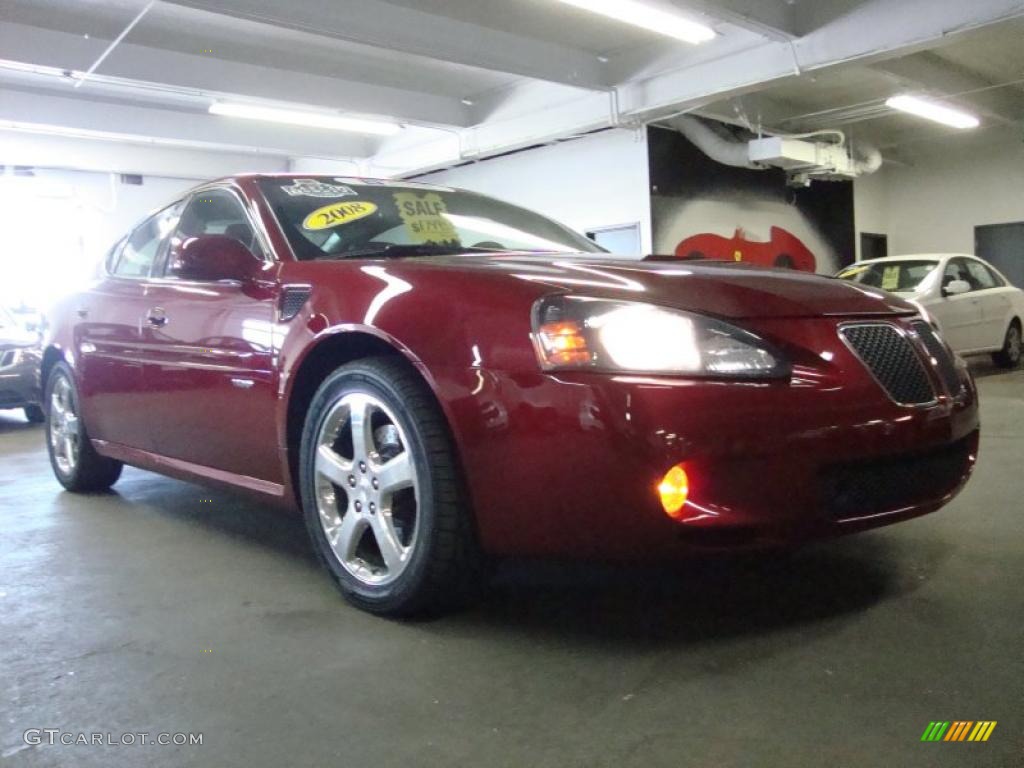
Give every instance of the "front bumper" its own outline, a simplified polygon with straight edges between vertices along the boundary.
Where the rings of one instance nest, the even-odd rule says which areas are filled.
[[[835,340],[815,355],[795,353],[794,377],[786,382],[748,383],[575,373],[520,376],[477,373],[476,396],[458,404],[457,430],[483,547],[496,554],[627,558],[669,556],[690,551],[787,545],[871,528],[932,512],[948,502],[965,484],[976,459],[979,430],[976,390],[965,368],[959,369],[963,389],[951,395],[936,377],[937,401],[925,407],[903,407],[891,401],[859,360]],[[690,477],[690,495],[679,519],[670,519],[662,509],[655,489],[665,472],[680,462]],[[835,339],[834,321],[803,321],[805,334]],[[772,328],[758,328],[768,337]]]

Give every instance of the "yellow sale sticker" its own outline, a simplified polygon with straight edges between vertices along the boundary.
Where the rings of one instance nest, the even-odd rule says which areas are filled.
[[[395,192],[394,197],[400,215],[411,238],[418,243],[438,243],[459,242],[459,236],[454,226],[447,217],[448,212],[444,201],[439,194],[432,192],[420,195],[414,192]]]
[[[373,203],[364,201],[352,201],[350,202],[336,202],[317,209],[308,215],[303,222],[303,229],[315,231],[331,228],[349,223],[370,216],[378,210],[378,206]]]
[[[884,268],[881,284],[882,290],[893,290],[899,287],[900,269],[900,265],[892,265]]]

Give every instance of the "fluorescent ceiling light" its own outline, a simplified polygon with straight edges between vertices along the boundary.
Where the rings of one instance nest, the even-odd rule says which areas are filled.
[[[969,129],[978,127],[980,123],[978,118],[970,114],[930,100],[911,95],[904,94],[889,98],[886,103],[888,107],[959,129]]]
[[[385,136],[397,134],[403,127],[395,123],[320,113],[285,109],[227,102],[215,102],[209,106],[209,114],[229,116],[287,124]]]
[[[566,4],[614,19],[618,21],[665,35],[693,44],[697,44],[709,41],[716,37],[716,33],[708,26],[687,19],[673,12],[661,9],[650,4],[633,0],[559,0]]]

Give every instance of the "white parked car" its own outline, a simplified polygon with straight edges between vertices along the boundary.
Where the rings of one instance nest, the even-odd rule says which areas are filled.
[[[951,347],[961,355],[990,353],[998,365],[1011,368],[1020,364],[1022,349],[1022,324],[1024,320],[1024,291],[1013,286],[998,270],[979,258],[964,254],[922,254],[890,257],[858,262],[840,271],[837,277],[895,293],[916,303],[927,311]]]

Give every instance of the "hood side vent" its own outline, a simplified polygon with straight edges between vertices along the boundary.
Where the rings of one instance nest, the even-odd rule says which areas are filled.
[[[290,285],[283,288],[279,301],[279,320],[282,322],[288,322],[298,315],[311,295],[312,287],[308,285]]]

